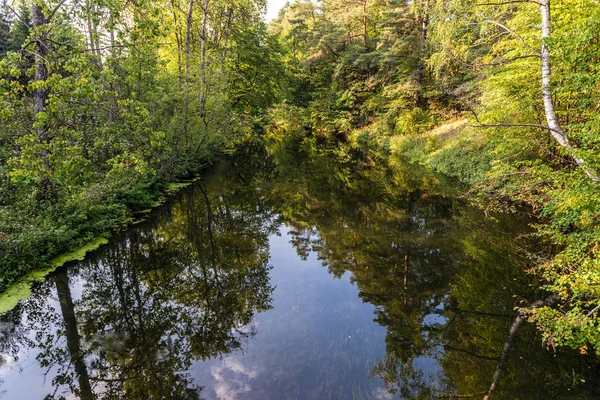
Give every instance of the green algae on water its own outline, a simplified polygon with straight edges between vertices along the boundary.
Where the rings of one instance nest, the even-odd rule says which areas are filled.
[[[10,286],[0,297],[0,316],[10,311],[18,305],[19,301],[27,299],[31,294],[31,283],[25,282],[26,276],[16,283]]]
[[[4,314],[16,307],[19,301],[26,300],[31,294],[31,288],[34,283],[44,281],[47,275],[51,273],[68,262],[77,260],[82,261],[87,253],[96,249],[109,242],[105,237],[100,237],[71,252],[60,255],[50,261],[50,266],[46,268],[33,271],[28,274],[14,284],[9,287],[5,292],[0,295],[0,315]]]
[[[82,261],[85,257],[88,252],[95,250],[109,241],[104,237],[99,237],[94,240],[73,251],[59,256],[50,261],[50,264],[53,270],[63,265],[68,262],[73,261]]]
[[[13,309],[19,302],[28,298],[31,294],[31,287],[36,282],[43,282],[47,275],[51,273],[66,263],[72,261],[82,261],[87,253],[96,249],[102,245],[108,243],[107,239],[102,236],[92,241],[73,251],[58,256],[49,262],[49,267],[37,270],[31,272],[9,287],[4,293],[0,294],[0,316]],[[176,182],[168,184],[164,195],[159,196],[150,206],[150,208],[136,212],[137,215],[144,215],[148,214],[155,208],[163,204],[166,200],[168,196],[177,192],[181,189],[189,186],[200,178],[199,176],[186,181]],[[141,222],[146,218],[139,218],[135,220],[133,219],[127,221],[127,224],[133,224]]]

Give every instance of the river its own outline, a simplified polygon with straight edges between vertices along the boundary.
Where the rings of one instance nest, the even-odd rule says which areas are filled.
[[[315,151],[288,151],[269,156],[239,156],[216,165],[197,182],[171,198],[144,221],[111,238],[110,243],[51,274],[44,283],[34,285],[31,297],[0,318],[0,399],[242,399],[429,399],[481,393],[488,389],[517,304],[539,298],[538,283],[526,272],[531,266],[527,252],[545,251],[532,234],[530,218],[524,213],[490,214],[462,199],[462,188],[455,182],[398,159],[353,154],[331,149]],[[493,399],[600,399],[600,365],[596,356],[545,347],[533,326],[525,325],[515,338]]]

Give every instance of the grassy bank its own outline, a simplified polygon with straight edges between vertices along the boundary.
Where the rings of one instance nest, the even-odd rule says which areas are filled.
[[[70,261],[83,260],[87,253],[95,250],[108,242],[108,238],[113,231],[124,228],[135,222],[143,220],[145,215],[163,203],[169,195],[173,195],[183,188],[192,184],[197,178],[189,178],[184,181],[180,181],[164,184],[157,183],[162,190],[159,194],[151,196],[152,202],[149,208],[138,210],[128,208],[124,214],[125,218],[115,225],[113,229],[102,232],[98,231],[97,237],[85,243],[81,244],[92,231],[83,232],[84,236],[63,244],[64,248],[70,249],[65,252],[57,255],[43,265],[41,261],[53,256],[50,254],[40,254],[40,261],[37,268],[33,269],[10,284],[0,296],[0,314],[10,311],[22,300],[30,297],[32,285],[37,282],[43,282],[46,276]],[[23,236],[25,242],[28,236]],[[56,238],[49,237],[51,241]]]
[[[522,155],[532,150],[525,146],[515,151],[506,135],[501,141],[498,135],[473,126],[467,119],[457,119],[445,123],[434,129],[415,135],[394,136],[389,139],[389,147],[393,157],[407,157],[411,161],[456,178],[468,185],[472,198],[483,199],[484,203],[505,211],[514,209],[514,204],[523,204],[541,219],[535,228],[538,236],[543,240],[553,244],[554,254],[531,254],[537,265],[531,271],[542,292],[558,294],[568,305],[561,308],[543,307],[524,311],[543,333],[545,341],[553,346],[565,345],[578,350],[583,354],[592,351],[600,354],[599,336],[600,326],[595,314],[600,308],[598,304],[600,273],[600,262],[597,256],[600,231],[598,223],[598,187],[576,169],[561,169],[557,172],[532,157],[528,159]]]
[[[186,168],[175,172],[150,175],[134,175],[128,182],[117,187],[102,187],[94,186],[69,199],[60,202],[36,203],[34,207],[17,208],[8,206],[0,207],[0,288],[0,292],[6,292],[11,301],[5,295],[0,302],[0,312],[14,303],[14,299],[19,299],[27,296],[30,284],[41,279],[48,273],[69,261],[82,258],[86,252],[94,249],[105,242],[107,237],[113,232],[124,228],[154,208],[163,203],[166,197],[191,183],[194,175],[213,162],[217,154],[212,157],[204,157],[193,163],[188,163]],[[9,287],[19,281],[19,286]]]
[[[459,118],[445,123],[436,128],[417,135],[391,137],[389,146],[393,155],[406,157],[412,162],[421,164],[446,175],[454,177],[469,184],[473,185],[485,178],[491,168],[493,160],[491,146],[484,133],[480,130],[471,126],[470,120]]]

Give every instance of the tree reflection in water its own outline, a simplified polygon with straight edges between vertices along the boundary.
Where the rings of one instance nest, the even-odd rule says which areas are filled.
[[[59,307],[36,301],[50,290],[41,290],[20,310],[16,310],[3,318],[19,327],[18,331],[9,332],[3,350],[17,354],[21,345],[35,347],[39,364],[48,369],[55,391],[50,398],[71,392],[83,399],[91,399],[100,394],[105,398],[150,399],[200,399],[202,389],[187,372],[194,360],[203,360],[233,351],[255,334],[252,323],[254,313],[269,310],[273,288],[269,285],[268,238],[276,229],[272,216],[260,201],[252,187],[242,185],[235,177],[226,176],[214,183],[202,183],[189,190],[168,207],[164,207],[153,223],[140,225],[72,269],[57,271],[46,285],[54,284]]]
[[[308,259],[315,253],[333,277],[349,274],[362,300],[374,306],[374,322],[360,334],[364,339],[379,325],[385,327],[385,354],[376,361],[373,350],[354,346],[349,358],[323,354],[322,349],[345,349],[345,343],[311,343],[345,336],[335,326],[302,330],[308,337],[286,331],[285,326],[265,336],[274,342],[260,347],[274,352],[259,359],[270,365],[259,378],[260,393],[295,398],[305,393],[374,399],[372,388],[358,388],[346,378],[356,378],[366,367],[374,380],[381,380],[395,397],[428,399],[487,391],[516,305],[542,296],[527,272],[530,250],[546,251],[531,235],[530,220],[522,214],[490,216],[465,202],[456,183],[409,164],[374,153],[366,154],[340,147],[329,149],[308,142],[293,150],[280,143],[271,149],[271,161],[258,157],[237,160],[235,166],[219,168],[159,210],[148,223],[138,225],[80,263],[56,272],[30,299],[3,317],[1,353],[14,358],[29,348],[52,382],[51,399],[74,392],[79,398],[176,399],[201,399],[203,384],[190,372],[195,361],[214,359],[240,348],[257,333],[253,320],[256,314],[270,309],[273,300],[269,261],[269,240],[284,222],[291,230],[291,241],[300,258]],[[595,356],[543,349],[534,329],[529,325],[515,338],[495,399],[598,398],[598,360]],[[304,389],[296,379],[311,371],[317,363],[321,374]],[[297,329],[307,319],[290,320]]]
[[[460,185],[416,166],[373,153],[366,156],[339,156],[339,149],[327,150],[306,146],[303,159],[277,154],[276,160],[286,160],[279,165],[287,172],[271,185],[273,206],[284,215],[286,223],[293,227],[293,242],[301,257],[316,251],[324,264],[335,277],[350,272],[361,298],[375,306],[375,321],[387,328],[385,356],[377,362],[371,372],[373,378],[383,379],[390,392],[405,398],[453,398],[459,394],[477,398],[489,388],[504,341],[515,315],[514,307],[521,302],[539,299],[543,294],[532,276],[527,274],[532,253],[545,251],[543,243],[536,239],[530,226],[533,222],[525,213],[490,215],[461,198]],[[563,349],[552,351],[542,348],[540,339],[532,326],[527,326],[519,334],[513,345],[499,388],[493,395],[497,399],[592,398],[600,396],[600,365],[596,356],[579,354]]]

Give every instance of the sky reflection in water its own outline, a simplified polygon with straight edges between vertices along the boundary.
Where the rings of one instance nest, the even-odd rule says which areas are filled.
[[[429,398],[450,393],[478,393],[487,388],[517,300],[537,297],[524,270],[527,262],[515,249],[529,244],[514,238],[529,231],[528,222],[519,216],[498,216],[494,220],[456,198],[456,184],[404,163],[389,164],[342,160],[327,152],[257,167],[248,165],[248,159],[217,167],[205,179],[169,201],[146,222],[133,227],[82,261],[56,272],[34,290],[34,296],[1,319],[0,399],[76,398],[177,399],[350,399]],[[529,326],[516,339],[497,396],[501,398],[593,398],[598,392],[598,364],[595,358],[562,351],[555,355],[532,343],[540,340]]]

